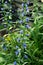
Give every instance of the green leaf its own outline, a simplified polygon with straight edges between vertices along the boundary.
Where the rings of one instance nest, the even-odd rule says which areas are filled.
[[[1,63],[5,61],[3,57],[0,57],[0,63]]]
[[[9,65],[15,65],[13,64],[6,64]]]

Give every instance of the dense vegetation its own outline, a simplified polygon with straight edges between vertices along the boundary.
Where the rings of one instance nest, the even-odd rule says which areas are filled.
[[[0,17],[0,65],[43,65],[43,0],[0,0],[0,5],[1,3],[0,9],[1,7],[0,15],[1,19]]]

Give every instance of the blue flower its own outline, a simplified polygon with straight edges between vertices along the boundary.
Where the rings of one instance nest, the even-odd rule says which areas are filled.
[[[16,50],[15,53],[17,56],[19,54],[20,50]]]
[[[27,10],[30,8],[26,7],[26,11]]]
[[[23,56],[25,57],[23,58],[28,59],[28,56],[26,55]]]
[[[26,36],[29,36],[29,34],[26,34]]]
[[[23,34],[23,30],[20,30],[20,34]]]
[[[26,48],[26,43],[24,43],[23,46],[23,48]]]
[[[26,11],[27,12],[29,12],[29,8],[27,6]]]
[[[5,5],[6,4],[9,2],[5,1]]]
[[[4,9],[5,8],[1,8],[2,12]]]
[[[3,44],[3,48],[6,52],[7,49],[8,48],[4,45]]]
[[[16,50],[15,53],[17,56],[19,54],[18,50]]]
[[[21,24],[24,22],[21,20],[18,22]]]
[[[17,63],[18,62],[14,61],[14,65],[17,65]]]
[[[20,42],[20,38],[17,38],[17,42]]]
[[[30,28],[30,27],[27,23],[26,28]]]
[[[29,20],[28,16],[26,19],[26,22],[30,21]]]
[[[16,49],[18,49],[19,48],[16,44]]]
[[[24,3],[22,3],[22,7],[24,7]]]

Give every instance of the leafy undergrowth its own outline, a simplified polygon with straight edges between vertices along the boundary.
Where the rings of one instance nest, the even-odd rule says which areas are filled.
[[[43,16],[39,16],[41,17],[36,17],[32,27],[26,28],[23,26],[22,25],[20,29],[19,30],[19,31],[7,34],[3,36],[3,41],[0,46],[1,47],[0,50],[0,65],[43,65]]]
[[[12,10],[14,4],[15,5],[14,3],[12,5],[12,1],[8,0],[10,1],[5,1],[4,3],[4,0],[0,1],[2,2],[1,5],[2,9],[1,7],[1,15],[3,15],[1,19],[0,20],[2,19],[0,26],[0,65],[43,65],[43,3],[42,2],[38,2],[38,0],[33,0],[32,2],[27,0],[23,0],[22,4],[21,2],[21,8],[20,6],[17,10],[13,9],[15,10]],[[16,17],[18,15],[18,19],[15,21],[16,18],[15,19],[15,14],[17,14]],[[17,3],[18,5],[18,3],[16,0],[15,3]],[[20,4],[19,2],[19,4],[18,7]]]

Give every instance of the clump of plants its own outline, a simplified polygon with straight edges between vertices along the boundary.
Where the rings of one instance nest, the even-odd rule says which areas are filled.
[[[9,34],[3,36],[5,37],[3,37],[4,39],[3,43],[0,45],[1,50],[0,53],[0,60],[1,58],[0,64],[3,65],[3,64],[6,65],[38,65],[36,64],[41,65],[43,64],[43,21],[42,23],[43,19],[43,16],[39,16],[41,17],[36,17],[36,18],[33,24],[33,27],[26,28],[22,26],[20,30],[19,28],[19,31]]]
[[[39,13],[38,10],[39,12],[38,8],[38,4],[37,3],[39,2],[35,1],[33,1],[33,4],[31,3],[33,6],[33,8],[31,12],[32,5],[30,8],[29,3],[29,1],[25,1],[21,4],[21,8],[18,8],[17,11],[19,18],[20,19],[17,19],[14,23],[13,21],[10,23],[8,23],[8,28],[7,26],[8,33],[2,36],[4,37],[1,37],[0,35],[0,65],[43,65],[43,17],[40,11]],[[31,15],[27,15],[31,13],[33,15],[29,16]],[[13,19],[12,18],[12,17],[9,16],[9,18]],[[36,2],[36,6],[34,3]],[[5,27],[6,29],[6,24]]]

